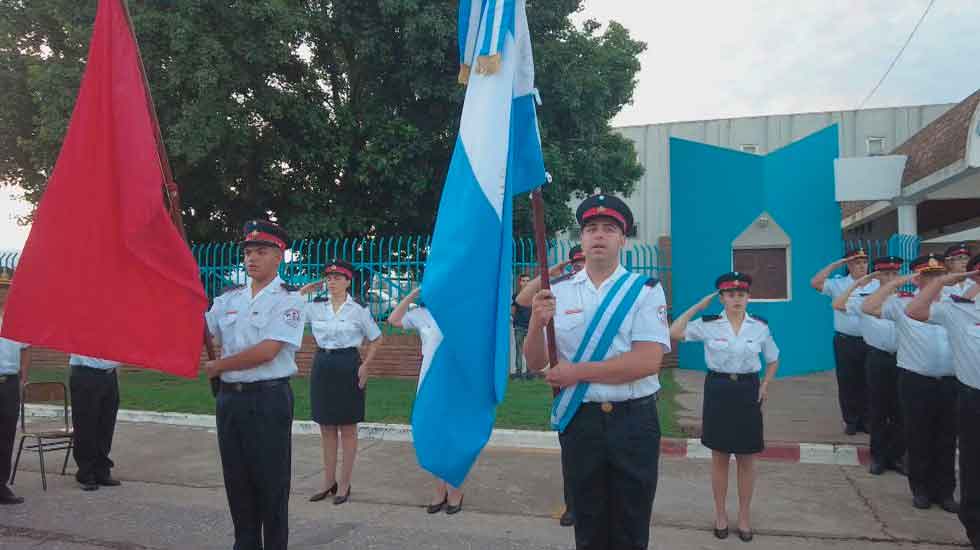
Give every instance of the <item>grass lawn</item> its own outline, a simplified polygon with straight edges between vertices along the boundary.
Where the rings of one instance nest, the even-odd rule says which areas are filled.
[[[206,414],[214,414],[214,401],[210,393],[210,388],[203,376],[198,380],[188,380],[145,370],[127,370],[120,374],[121,408],[125,409]],[[505,400],[498,409],[496,428],[547,430],[551,404],[551,388],[539,380],[527,381],[520,380],[509,383]],[[416,387],[415,379],[373,378],[368,382],[367,401],[367,422],[408,423]],[[679,389],[669,368],[661,374],[662,391],[659,406],[661,424],[664,437],[682,437],[676,422],[674,397]],[[295,396],[296,420],[310,420],[308,377],[296,377],[291,382]],[[66,381],[66,368],[34,368],[30,374],[30,381]]]

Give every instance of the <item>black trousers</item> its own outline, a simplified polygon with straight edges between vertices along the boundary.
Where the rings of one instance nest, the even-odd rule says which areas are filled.
[[[565,465],[565,459],[562,458],[561,462],[564,502],[566,511],[573,515],[574,515],[573,501]]]
[[[867,427],[869,401],[867,386],[867,377],[865,371],[866,357],[869,347],[860,336],[851,336],[840,333],[836,333],[834,337],[834,350],[836,365],[836,375],[838,386],[839,403],[843,420],[846,424]]]
[[[576,549],[581,550],[606,550],[647,549],[652,508],[657,485],[661,435],[655,397],[651,396],[627,402],[613,403],[608,413],[597,403],[584,403],[560,437],[563,462],[574,508]]]
[[[109,459],[120,400],[117,375],[115,369],[107,370],[77,366],[71,366],[69,380],[72,421],[74,433],[73,455],[78,468],[76,479],[81,482],[88,482],[109,477],[110,471],[115,464]]]
[[[225,486],[234,528],[235,550],[286,550],[288,543],[288,503],[291,475],[291,427],[293,419],[293,393],[287,381],[274,385],[248,385],[249,391],[234,391],[235,385],[222,383],[216,406],[217,433]]]
[[[980,391],[960,383],[958,407],[960,488],[961,502],[959,517],[975,550],[980,550]]]
[[[5,380],[0,383],[0,487],[8,483],[11,476],[12,455],[17,428],[20,404],[20,384],[18,375],[6,375]]]
[[[912,494],[926,496],[934,500],[940,500],[953,495],[956,485],[955,463],[957,420],[957,404],[958,381],[953,377],[932,378],[902,369],[899,380],[899,393],[902,409],[908,453],[908,480]]]
[[[899,404],[898,391],[899,368],[896,363],[896,355],[873,347],[869,347],[866,364],[867,384],[869,390],[870,418],[870,451],[873,459],[884,466],[889,467],[894,466],[896,461],[902,458],[905,452],[905,439]]]

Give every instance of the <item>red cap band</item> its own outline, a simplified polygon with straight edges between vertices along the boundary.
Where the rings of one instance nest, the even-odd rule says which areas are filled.
[[[734,280],[732,281],[725,281],[719,284],[718,289],[721,290],[747,290],[751,287],[747,281]]]
[[[273,243],[282,250],[286,250],[286,243],[278,237],[269,233],[257,231],[252,231],[246,235],[245,242],[247,243],[256,241],[269,242]]]
[[[876,270],[898,270],[902,267],[900,263],[881,263],[875,265]]]
[[[348,279],[353,279],[353,273],[349,270],[343,267],[336,265],[329,265],[325,270],[325,274],[334,273],[339,273],[348,277]]]
[[[606,216],[615,219],[621,223],[625,233],[627,223],[625,217],[617,211],[608,207],[599,206],[586,210],[582,215],[582,222],[584,226],[584,223],[591,218],[599,216]]]
[[[947,254],[946,255],[947,259],[951,256],[957,256],[961,255],[965,256],[969,256],[970,254],[969,250],[968,250],[964,248],[962,248],[955,250],[951,251]]]
[[[576,252],[572,257],[572,261],[584,260],[585,259],[584,254],[583,252]]]

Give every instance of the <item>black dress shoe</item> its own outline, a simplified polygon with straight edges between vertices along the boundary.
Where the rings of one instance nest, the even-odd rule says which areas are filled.
[[[933,501],[940,506],[940,508],[949,513],[955,514],[960,511],[960,504],[951,496],[942,499]]]
[[[121,485],[120,481],[115,479],[110,476],[98,478],[97,477],[96,482],[99,486],[116,487]]]
[[[453,515],[458,513],[462,510],[463,502],[463,497],[461,496],[459,503],[455,505],[449,504],[447,499],[446,513],[449,515]]]
[[[326,499],[326,497],[332,495],[336,493],[338,489],[338,485],[335,481],[332,486],[326,490],[316,493],[309,498],[309,502],[318,502]]]
[[[881,475],[885,472],[885,468],[880,462],[876,461],[872,461],[869,466],[869,473],[876,476]]]
[[[851,423],[847,423],[845,427],[844,433],[849,436],[856,435],[858,429],[856,425]]]
[[[448,500],[448,496],[444,496],[443,500],[437,504],[429,504],[425,507],[428,514],[434,514],[440,512],[447,504]]]
[[[20,497],[14,494],[8,487],[4,485],[0,485],[0,505],[11,505],[22,504],[24,501],[23,497]]]
[[[83,481],[79,481],[79,485],[83,491],[94,491],[99,489],[99,484],[94,480],[87,480]]]
[[[736,529],[736,531],[740,539],[744,542],[751,542],[754,537],[752,530],[748,530]]]
[[[566,508],[566,510],[562,514],[559,520],[559,524],[564,527],[573,526],[575,522],[574,513],[570,510]]]
[[[342,495],[337,494],[333,500],[333,505],[339,505],[344,503],[349,500],[351,490],[351,486],[348,487],[346,494]]]
[[[729,535],[729,528],[727,527],[719,529],[720,528],[715,527],[713,531],[714,535],[718,539],[726,539]]]
[[[930,499],[926,496],[922,495],[914,495],[913,500],[913,506],[918,509],[928,509],[931,507],[931,503]]]

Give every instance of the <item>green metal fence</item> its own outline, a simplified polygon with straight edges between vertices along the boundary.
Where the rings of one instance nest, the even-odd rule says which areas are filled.
[[[384,321],[400,300],[421,282],[431,240],[431,236],[403,236],[399,237],[374,237],[293,241],[280,270],[280,275],[288,284],[301,285],[320,279],[324,268],[332,259],[342,259],[351,262],[357,270],[351,289],[352,296],[370,308],[375,320]],[[192,246],[192,252],[200,268],[202,281],[210,299],[229,286],[245,284],[246,278],[242,263],[242,248],[238,242],[204,243]],[[669,270],[663,254],[656,246],[640,243],[629,243],[621,253],[621,261],[628,269],[663,279]],[[514,239],[513,254],[514,280],[521,273],[535,273],[536,255],[533,239]],[[548,242],[548,259],[551,266],[567,259],[569,251],[576,243],[561,239]]]

